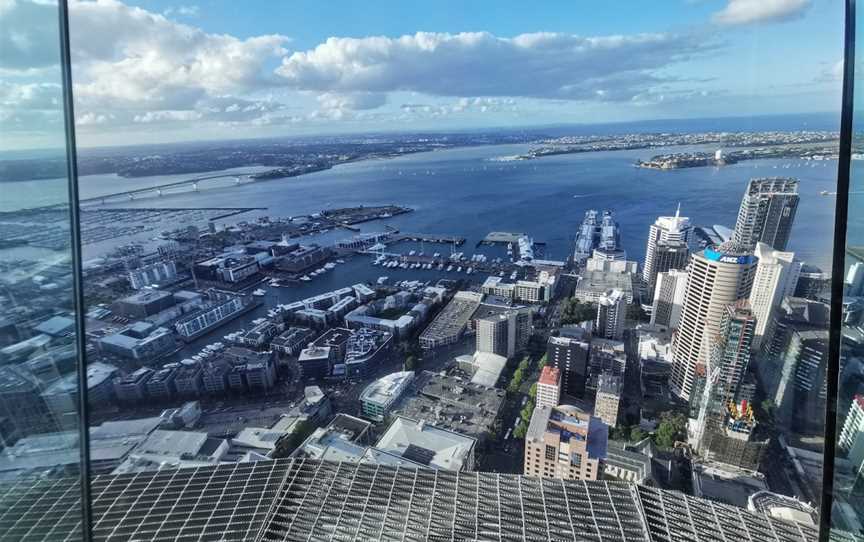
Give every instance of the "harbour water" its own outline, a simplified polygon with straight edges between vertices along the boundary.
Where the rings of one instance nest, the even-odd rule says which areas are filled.
[[[747,180],[760,176],[792,176],[801,180],[801,200],[789,248],[804,260],[827,269],[830,264],[830,245],[825,242],[833,237],[834,196],[821,194],[836,190],[836,161],[774,160],[749,161],[719,168],[693,168],[664,171],[634,168],[635,160],[653,155],[657,150],[603,152],[553,156],[529,161],[494,162],[493,158],[516,154],[528,148],[522,145],[463,148],[411,155],[389,160],[371,160],[342,165],[329,170],[292,178],[210,188],[113,204],[119,207],[266,207],[270,216],[292,216],[317,212],[325,208],[358,205],[398,204],[414,208],[416,212],[362,225],[364,231],[381,230],[385,223],[406,231],[466,236],[466,250],[471,248],[490,231],[524,232],[547,245],[547,259],[565,259],[572,247],[573,236],[586,208],[613,209],[621,226],[622,243],[630,259],[642,261],[648,227],[659,214],[672,214],[678,203],[695,224],[733,226]],[[157,184],[159,179],[105,179],[111,175],[81,178],[82,197],[104,193],[113,186],[118,191]],[[333,231],[318,242],[326,242],[352,235],[346,231]],[[247,220],[254,215],[245,214],[233,220]],[[668,148],[663,152],[675,152],[683,148]]]
[[[415,212],[359,225],[363,231],[381,231],[386,223],[402,231],[464,236],[466,244],[456,249],[470,255],[481,251],[494,258],[499,247],[474,247],[490,231],[522,232],[546,244],[546,259],[565,259],[572,249],[575,231],[587,209],[613,209],[620,224],[622,243],[630,259],[642,262],[649,225],[661,214],[672,214],[680,202],[682,212],[698,225],[733,225],[747,180],[761,176],[792,176],[801,180],[801,199],[789,247],[802,259],[830,271],[835,197],[821,193],[836,191],[836,161],[777,160],[747,161],[719,168],[696,168],[662,171],[633,167],[636,161],[656,154],[656,149],[560,155],[533,160],[501,162],[493,159],[525,152],[527,145],[501,145],[454,149],[405,156],[393,159],[361,161],[298,177],[236,185],[232,182],[210,185],[197,192],[188,191],[113,203],[111,207],[141,208],[262,207],[268,210],[233,216],[218,226],[255,218],[259,214],[283,217],[310,214],[331,207],[395,204],[413,207]],[[418,269],[392,269],[373,266],[371,257],[357,256],[311,280],[282,287],[266,287],[266,303],[216,332],[220,336],[244,327],[278,303],[286,303],[359,282],[374,282],[381,275],[396,280],[432,280],[443,277],[483,280],[481,275]],[[167,183],[195,175],[125,179],[112,175],[87,176],[80,179],[81,196],[86,197]],[[355,234],[348,230],[335,230],[302,240],[326,245]],[[185,347],[178,357],[192,353],[214,339],[207,336]],[[99,257],[106,246],[85,246],[85,259]],[[153,232],[138,237],[116,239],[116,244],[152,240]],[[426,244],[421,250],[449,254],[450,246]],[[422,247],[401,243],[397,250],[404,252]],[[32,181],[34,191],[44,184],[65,181]],[[665,153],[695,148],[668,148]],[[162,229],[172,230],[177,224],[163,224]]]

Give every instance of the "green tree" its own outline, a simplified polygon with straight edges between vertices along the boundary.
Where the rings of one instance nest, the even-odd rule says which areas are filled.
[[[529,400],[520,412],[520,416],[523,421],[527,423],[530,422],[535,406],[533,401]]]
[[[520,421],[520,422],[516,427],[513,432],[513,437],[517,439],[524,439],[527,432],[527,425],[524,421]]]
[[[610,429],[610,439],[617,441],[628,441],[630,438],[630,428],[625,426],[618,426]]]
[[[561,324],[577,324],[587,320],[594,320],[596,317],[596,308],[593,304],[587,303],[583,303],[573,297],[562,301],[560,305],[560,312]]]
[[[546,365],[548,361],[548,354],[543,354],[538,363],[538,370],[542,370]]]
[[[522,369],[517,368],[512,377],[509,385],[507,391],[514,394],[519,392],[523,379]]]
[[[519,370],[523,373],[527,372],[529,369],[530,361],[528,357],[527,356],[523,358],[518,367]]]
[[[537,382],[533,383],[529,389],[529,390],[528,394],[531,400],[535,400],[536,398],[537,386]]]
[[[404,370],[407,371],[414,371],[416,367],[416,358],[412,355],[408,355],[410,356],[407,356],[404,362]]]
[[[629,438],[631,442],[638,442],[643,440],[647,435],[639,426],[635,426],[631,429]]]
[[[661,420],[655,433],[655,443],[662,448],[672,448],[675,442],[686,440],[686,417],[682,414],[669,411],[660,415]]]
[[[276,447],[273,453],[273,458],[282,458],[287,457],[298,447],[302,444],[315,429],[316,426],[307,419],[298,423],[293,432],[280,438],[276,443]]]

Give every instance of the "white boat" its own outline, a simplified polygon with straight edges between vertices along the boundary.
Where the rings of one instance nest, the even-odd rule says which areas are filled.
[[[449,272],[453,270],[453,266],[451,265],[449,266],[448,266],[446,270]]]
[[[438,270],[443,270],[444,268],[444,264],[442,263],[438,265]]]
[[[388,277],[386,276],[382,276],[377,279],[377,284],[380,285],[381,285],[387,282],[388,281]]]
[[[337,259],[336,262],[338,264],[344,264],[345,262],[345,260],[341,259]]]
[[[336,266],[336,264],[332,262],[327,262],[329,263],[325,264],[325,268],[328,270],[331,270],[335,268]]]
[[[462,268],[463,267],[459,266],[456,271],[458,272],[462,272]]]
[[[305,275],[301,277],[300,280],[306,282],[304,281],[309,281],[312,279],[307,275]]]
[[[266,291],[262,289],[257,289],[252,292],[252,295],[258,297],[263,297],[265,294],[266,296]]]

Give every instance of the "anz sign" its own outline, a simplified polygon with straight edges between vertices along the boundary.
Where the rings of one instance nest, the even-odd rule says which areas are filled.
[[[707,259],[718,262],[745,265],[755,261],[755,256],[751,255],[728,255],[712,249],[705,249],[704,254]]]

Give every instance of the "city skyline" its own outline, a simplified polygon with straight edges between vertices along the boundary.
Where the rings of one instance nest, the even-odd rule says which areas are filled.
[[[671,0],[649,4],[551,1],[542,11],[513,3],[441,1],[433,6],[387,0],[364,6],[345,1],[253,4],[166,0],[69,0],[70,45],[78,154],[58,149],[72,126],[64,126],[58,60],[43,43],[66,14],[63,0],[0,0],[0,180],[10,196],[0,199],[0,473],[0,537],[49,538],[92,530],[96,538],[295,540],[432,538],[509,540],[590,537],[618,542],[736,537],[771,542],[814,541],[828,518],[840,541],[864,536],[864,251],[852,245],[838,260],[845,181],[836,172],[847,156],[847,123],[839,124],[843,6],[812,0]],[[826,495],[826,464],[836,480]]]
[[[288,14],[285,7],[269,7],[247,12],[233,7],[150,2],[139,7],[109,0],[69,4],[79,142],[82,146],[376,131],[406,128],[448,130],[472,128],[745,115],[832,111],[839,107],[840,39],[831,44],[828,32],[813,32],[842,20],[840,7],[806,0],[663,2],[632,21],[615,17],[614,9],[599,3],[577,7],[560,5],[540,13],[496,4],[497,16],[486,5],[442,7],[440,12],[390,3],[368,12],[341,5],[306,4]],[[50,78],[50,64],[32,36],[0,29],[0,38],[6,45],[0,58],[0,77],[7,130],[0,142],[0,149],[38,148],[58,144],[45,131],[62,125],[54,104],[59,103],[59,82]],[[14,1],[1,8],[7,20],[26,22],[48,6]],[[807,39],[795,39],[801,27],[808,28]],[[347,10],[353,17],[333,16]]]

